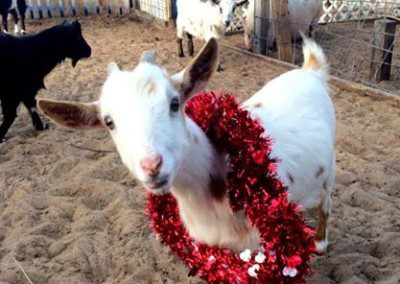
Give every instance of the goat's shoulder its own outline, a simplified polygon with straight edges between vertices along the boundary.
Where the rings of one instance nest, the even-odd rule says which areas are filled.
[[[312,101],[321,100],[326,101],[328,94],[326,81],[320,78],[311,72],[301,69],[296,69],[283,74],[268,82],[260,91],[256,93],[252,99],[264,101],[269,103],[284,104],[303,103],[308,104],[314,102]]]
[[[329,96],[326,82],[312,73],[306,70],[298,69],[286,73],[274,79],[268,83],[258,92],[251,98],[245,102],[245,106],[261,116],[266,116],[282,120],[289,121],[296,124],[299,119],[306,123],[304,120],[309,120],[312,124],[314,120],[323,121],[329,125],[329,128],[334,128],[334,114],[333,103]]]

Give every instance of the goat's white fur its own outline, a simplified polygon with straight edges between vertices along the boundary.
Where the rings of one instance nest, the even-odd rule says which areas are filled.
[[[316,207],[330,197],[330,192],[323,189],[325,181],[327,189],[331,189],[334,181],[335,165],[334,147],[335,127],[335,118],[333,106],[327,90],[327,66],[324,54],[317,44],[305,39],[304,51],[306,67],[310,60],[316,60],[316,69],[312,70],[302,68],[286,73],[268,83],[265,87],[243,104],[251,110],[252,115],[260,119],[266,130],[266,134],[270,136],[274,142],[272,155],[278,157],[281,161],[278,167],[279,178],[290,188],[290,199],[302,205],[303,209]],[[324,205],[325,210],[329,213],[330,201]],[[316,179],[316,174],[322,166],[323,171]],[[293,182],[290,181],[289,174],[292,176]],[[253,107],[259,104],[263,107]]]
[[[219,39],[225,35],[226,27],[226,22],[232,22],[233,18],[235,4],[238,0],[221,0],[218,5],[211,1],[193,0],[177,0],[177,5],[178,15],[176,21],[178,38],[182,39],[185,31],[196,38],[207,41],[212,38]]]
[[[288,0],[288,7],[290,15],[290,22],[291,20],[290,30],[292,38],[296,40],[301,38],[301,32],[308,34],[309,27],[318,23],[319,19],[322,15],[323,9],[322,1],[318,0]],[[244,36],[246,47],[251,50],[253,48],[253,44],[255,8],[255,0],[249,0],[249,5],[245,13],[246,17],[245,34]],[[268,47],[272,47],[276,37],[275,24],[274,25],[272,14],[270,17],[267,38],[267,43]]]
[[[170,190],[177,200],[182,220],[191,236],[204,243],[241,251],[258,248],[258,236],[247,224],[243,216],[234,214],[229,206],[227,197],[220,200],[214,198],[210,190],[211,177],[224,179],[227,169],[227,160],[215,148],[202,130],[181,111],[177,113],[171,113],[170,106],[171,98],[178,96],[178,90],[174,87],[181,83],[184,77],[182,72],[171,77],[157,65],[142,61],[133,71],[122,71],[114,64],[107,69],[111,72],[104,86],[98,105],[100,117],[110,115],[114,121],[115,127],[111,134],[124,163],[128,168],[141,182],[145,183],[150,179],[140,167],[140,162],[143,158],[156,154],[160,155],[164,158],[159,176],[168,177],[168,184],[152,192],[160,194]],[[301,205],[303,209],[322,206],[324,212],[329,213],[331,206],[331,195],[335,174],[334,138],[335,134],[335,120],[333,106],[327,90],[327,63],[322,50],[314,43],[305,39],[304,51],[305,57],[304,68],[286,73],[271,81],[251,98],[242,105],[265,126],[265,134],[271,137],[274,142],[272,155],[280,159],[278,174],[281,179],[289,188],[289,198]],[[317,247],[324,249],[327,245],[327,239]],[[316,174],[322,168],[321,174]]]

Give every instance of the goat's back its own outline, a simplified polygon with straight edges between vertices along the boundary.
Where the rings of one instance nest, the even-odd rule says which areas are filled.
[[[3,86],[11,84],[10,79],[15,78],[21,79],[25,68],[29,68],[29,66],[25,66],[26,54],[27,51],[21,48],[22,44],[21,39],[8,35],[0,36],[0,84]]]
[[[273,140],[273,150],[272,155],[279,159],[278,170],[279,177],[289,187],[291,200],[301,204],[305,208],[318,206],[325,192],[331,190],[335,174],[334,142],[335,132],[335,118],[333,104],[328,93],[326,80],[320,77],[310,70],[299,69],[288,72],[271,81],[261,90],[245,103],[253,115],[260,119],[266,130],[266,134]]]

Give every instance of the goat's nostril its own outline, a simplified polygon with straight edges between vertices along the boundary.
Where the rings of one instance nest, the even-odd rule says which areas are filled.
[[[147,157],[140,162],[140,165],[145,174],[149,175],[151,177],[157,177],[161,169],[162,165],[162,156],[158,155],[153,155],[155,156],[151,156]]]

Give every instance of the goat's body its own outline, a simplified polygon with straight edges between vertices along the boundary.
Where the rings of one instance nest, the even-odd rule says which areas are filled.
[[[211,2],[206,2],[199,0],[190,1],[190,6],[187,0],[177,0],[178,14],[176,22],[177,26],[177,33],[179,38],[182,38],[185,31],[196,38],[207,41],[211,38],[219,39],[224,36],[226,28],[220,19],[219,11],[219,7]]]
[[[0,127],[0,144],[15,119],[18,105],[22,102],[27,108],[30,113],[34,125],[37,130],[43,130],[48,127],[43,124],[36,110],[36,101],[35,97],[38,91],[44,87],[44,79],[46,75],[50,73],[55,66],[67,58],[66,47],[70,32],[69,31],[70,27],[66,25],[59,25],[44,31],[36,35],[18,38],[8,35],[0,37],[0,60],[1,64],[0,71],[0,100],[4,116],[4,120]]]
[[[257,117],[265,128],[265,135],[273,139],[273,150],[272,155],[280,160],[278,167],[278,175],[283,183],[288,187],[290,200],[301,205],[303,209],[320,207],[326,219],[330,211],[331,203],[331,193],[335,176],[334,138],[335,134],[335,119],[333,105],[328,93],[327,84],[326,62],[322,51],[314,44],[310,44],[305,50],[306,61],[305,68],[286,73],[271,81],[251,98],[243,104],[256,119]],[[215,150],[201,129],[192,122],[186,122],[189,137],[196,137],[200,144],[190,148],[176,177],[172,191],[178,202],[182,219],[190,234],[196,239],[207,244],[230,248],[239,251],[249,248],[254,250],[257,246],[257,234],[248,227],[241,216],[234,215],[228,205],[228,201],[226,197],[219,200],[212,197],[210,190],[211,175],[222,177],[226,175],[226,158]],[[323,243],[317,248],[323,251],[327,247],[326,228],[318,241]]]
[[[201,128],[184,114],[184,105],[191,96],[203,89],[218,65],[218,45],[216,39],[211,39],[187,68],[171,77],[166,72],[155,64],[154,56],[147,52],[142,55],[141,63],[131,72],[121,71],[115,63],[109,66],[109,77],[103,87],[100,101],[88,104],[42,100],[39,105],[43,111],[55,121],[69,128],[85,130],[103,127],[108,128],[124,164],[148,190],[155,194],[161,194],[171,191],[178,203],[181,218],[189,233],[195,239],[206,244],[240,251],[258,248],[258,234],[248,224],[242,212],[232,213],[226,193],[226,176],[229,168],[227,156],[213,145]],[[327,249],[326,226],[331,204],[330,196],[334,178],[334,157],[333,144],[335,129],[335,121],[332,103],[327,92],[327,65],[324,53],[316,43],[305,38],[304,45],[304,69],[289,72],[275,79],[242,106],[259,119],[266,130],[265,134],[274,140],[273,155],[281,161],[278,167],[278,174],[287,186],[290,198],[307,208],[319,206],[319,222],[316,237],[318,251],[323,252]]]
[[[290,32],[293,40],[297,40],[301,38],[300,32],[311,35],[312,26],[318,23],[319,18],[322,14],[322,4],[320,0],[288,0],[288,7],[290,15]],[[245,43],[249,50],[252,45],[252,39],[254,31],[255,4],[255,0],[250,0],[248,9],[246,13],[245,38]],[[268,25],[268,29],[267,40],[268,48],[272,47],[276,39],[275,23],[271,14]]]
[[[0,99],[5,99],[9,96],[20,100],[27,91],[36,94],[44,85],[43,81],[45,76],[59,63],[65,59],[65,56],[51,56],[57,54],[51,42],[45,42],[39,38],[45,38],[47,35],[39,34],[40,35],[21,38],[6,35],[0,38],[0,60],[2,67],[0,81],[0,86],[6,91],[0,93]],[[23,83],[18,83],[14,81],[22,78],[24,79]],[[49,37],[47,41],[52,41]],[[56,48],[61,48],[61,45]]]
[[[202,40],[208,41],[212,38],[218,40],[222,38],[225,34],[227,27],[233,19],[234,10],[240,5],[243,5],[244,2],[235,2],[238,0],[222,0],[217,3],[211,0],[193,0],[189,1],[185,0],[177,0],[177,7],[178,13],[176,21],[177,28],[178,56],[183,57],[184,55],[182,41],[184,34],[186,33],[188,40],[189,55],[193,57],[194,51],[193,37]]]
[[[328,93],[326,83],[313,73],[307,70],[295,70],[284,74],[270,82],[243,105],[249,108],[253,116],[259,119],[265,128],[266,134],[273,139],[273,150],[272,155],[279,159],[278,170],[279,177],[290,190],[290,200],[302,205],[304,209],[317,207],[328,194],[333,184],[335,159],[333,149],[335,130],[335,122],[333,106]]]
[[[31,114],[34,126],[39,130],[47,128],[42,123],[36,110],[36,102],[35,97],[38,91],[44,87],[44,77],[59,63],[66,58],[64,57],[51,58],[51,54],[55,53],[49,49],[52,43],[37,39],[43,35],[22,38],[18,38],[7,35],[0,38],[0,60],[1,64],[0,77],[0,86],[2,90],[0,93],[0,100],[4,117],[2,125],[0,127],[0,144],[8,130],[13,123],[17,115],[16,111],[20,103],[24,103]]]

